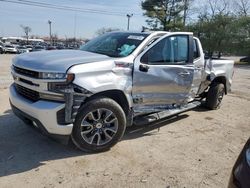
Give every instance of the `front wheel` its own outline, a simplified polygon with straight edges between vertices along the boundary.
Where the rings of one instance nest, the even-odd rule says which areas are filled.
[[[206,107],[212,110],[218,109],[220,107],[223,97],[225,93],[225,88],[224,84],[220,83],[215,83],[213,84],[212,84],[208,91],[206,99]]]
[[[126,119],[125,114],[123,110],[120,105],[113,100],[109,98],[102,97],[102,98],[93,99],[85,104],[80,108],[75,121],[72,134],[72,140],[76,146],[80,149],[84,151],[91,152],[96,152],[105,151],[109,149],[119,141],[122,137],[125,131],[126,125]]]

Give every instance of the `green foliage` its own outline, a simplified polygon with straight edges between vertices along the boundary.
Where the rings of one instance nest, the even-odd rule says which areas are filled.
[[[250,57],[250,17],[248,16],[240,16],[233,24],[232,26],[233,30],[233,38],[231,47],[233,52],[240,55],[249,55]]]
[[[230,44],[228,44],[233,33],[232,32],[232,23],[233,23],[235,19],[233,16],[227,15],[219,14],[212,17],[211,17],[207,15],[201,15],[196,23],[189,25],[189,31],[192,31],[195,35],[199,37],[203,45],[204,49],[206,49],[210,54],[216,51],[217,52],[221,52],[224,50],[224,46],[228,46]]]
[[[183,18],[181,14],[185,8],[185,5],[183,0],[146,0],[141,3],[141,6],[144,11],[144,15],[148,17],[146,21],[151,28],[153,30],[154,30],[177,31],[182,29],[183,25]]]
[[[221,13],[213,16],[201,15],[196,23],[191,24],[188,26],[188,30],[193,32],[197,36],[199,37],[203,45],[203,48],[209,52],[209,54],[213,54],[215,52],[229,54],[241,55],[245,55],[250,54],[250,17],[237,16],[226,14]]]
[[[202,5],[198,7],[198,19],[194,22],[188,22],[189,24],[185,26],[187,16],[186,14],[192,5],[193,0],[144,0],[141,4],[144,14],[147,18],[146,21],[152,30],[180,31],[187,30],[193,32],[195,36],[199,37],[203,45],[203,48],[211,54],[215,52],[220,55],[221,53],[225,54],[244,55],[250,55],[250,19],[249,12],[250,8],[247,0],[241,0],[239,1],[235,0],[236,4],[232,4],[232,2],[226,1],[209,0],[203,1]]]

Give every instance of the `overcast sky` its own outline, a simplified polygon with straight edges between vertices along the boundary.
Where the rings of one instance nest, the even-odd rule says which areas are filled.
[[[127,24],[127,20],[126,13],[132,13],[136,14],[131,19],[131,25],[130,23],[131,30],[141,30],[142,25],[146,26],[145,20],[146,18],[142,16],[143,13],[140,7],[141,0],[126,0],[122,1],[118,0],[107,0],[103,1],[93,0],[55,0],[51,1],[47,0],[29,0],[32,1],[46,3],[64,6],[76,7],[80,9],[92,9],[106,12],[109,14],[120,14],[118,15],[110,15],[82,12],[78,12],[45,8],[36,7],[0,1],[0,36],[20,36],[24,35],[23,31],[20,26],[21,24],[32,28],[32,35],[49,36],[49,29],[48,20],[52,20],[52,33],[56,33],[61,37],[74,37],[74,30],[77,37],[90,38],[94,36],[96,31],[100,28],[105,27],[109,27],[118,28],[126,30]]]

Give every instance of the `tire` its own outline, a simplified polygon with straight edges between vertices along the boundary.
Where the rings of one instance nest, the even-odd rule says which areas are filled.
[[[206,106],[208,109],[215,110],[220,108],[223,97],[225,93],[225,88],[224,84],[220,83],[215,83],[211,85],[207,94],[206,101]]]
[[[88,102],[82,106],[79,110],[75,120],[71,137],[74,144],[81,150],[87,152],[96,152],[107,151],[113,146],[121,139],[124,134],[126,127],[126,117],[124,112],[120,105],[116,102],[110,98],[100,97],[101,98],[96,98]]]

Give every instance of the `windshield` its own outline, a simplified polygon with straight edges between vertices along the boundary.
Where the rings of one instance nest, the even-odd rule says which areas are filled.
[[[105,34],[92,40],[85,44],[80,47],[80,50],[97,53],[106,55],[112,57],[123,57],[127,56],[133,52],[141,43],[148,35],[149,34],[141,33],[130,33],[119,32],[115,33],[111,33]]]

